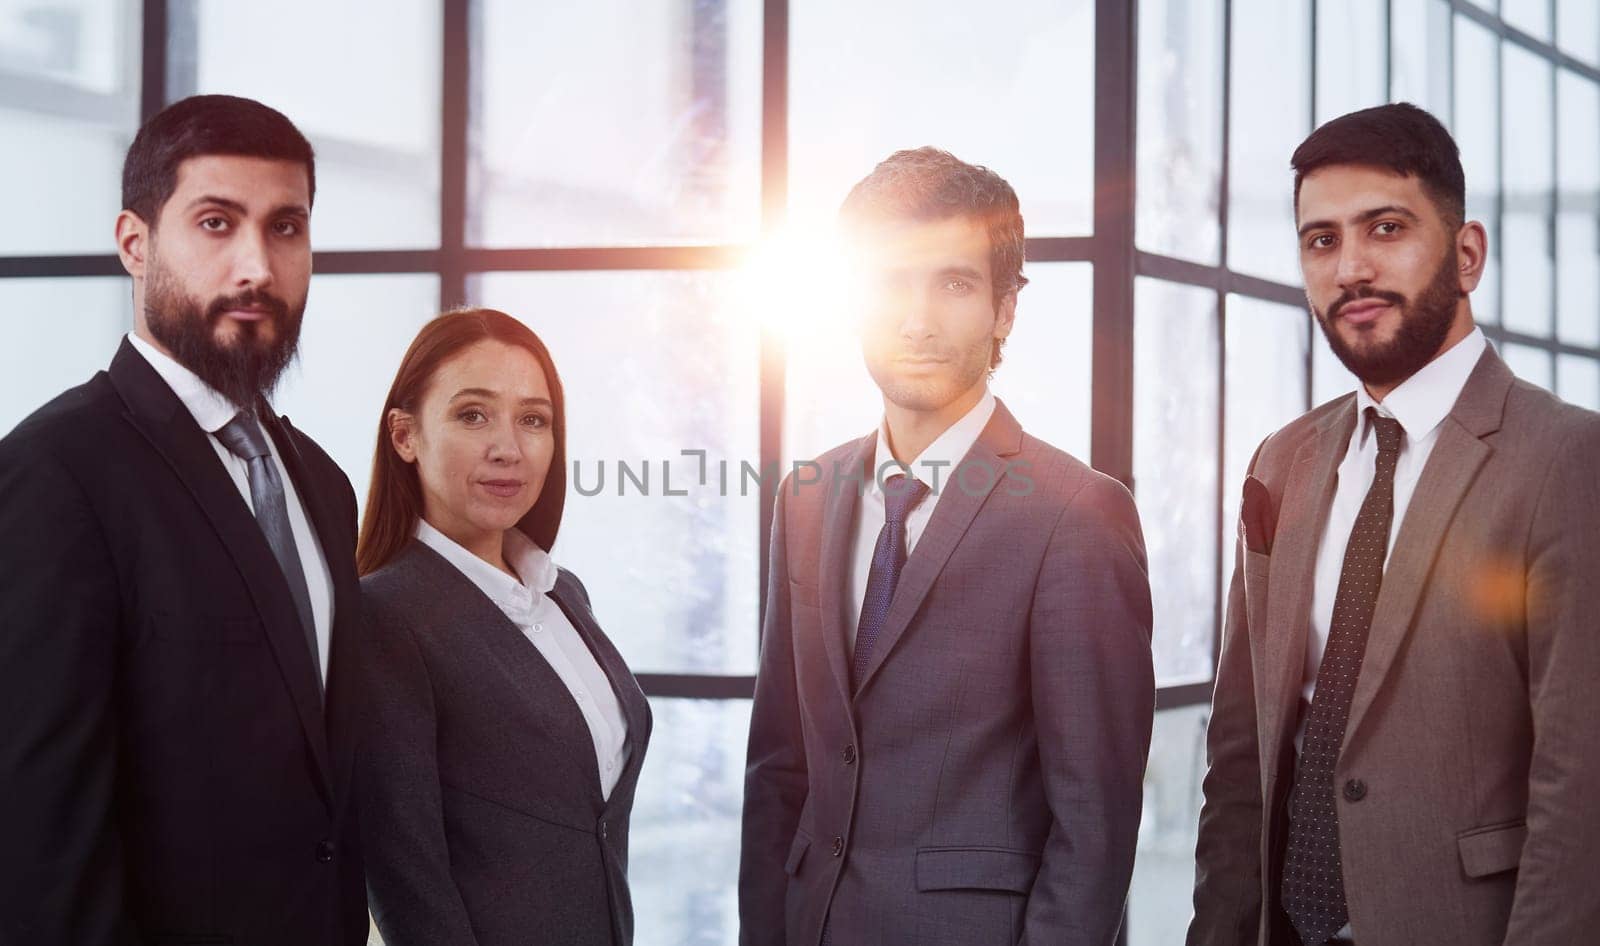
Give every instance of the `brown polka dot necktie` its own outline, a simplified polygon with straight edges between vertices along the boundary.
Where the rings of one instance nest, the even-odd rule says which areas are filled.
[[[1290,796],[1289,833],[1281,890],[1284,907],[1305,946],[1322,945],[1349,922],[1340,855],[1340,837],[1334,775],[1380,589],[1393,516],[1395,471],[1403,432],[1399,422],[1368,407],[1365,414],[1377,439],[1378,452],[1374,479],[1360,509],[1346,546],[1326,647],[1316,677],[1316,683]]]

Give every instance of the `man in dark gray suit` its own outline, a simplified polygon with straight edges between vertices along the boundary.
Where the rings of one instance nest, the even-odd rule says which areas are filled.
[[[780,489],[775,517],[763,643],[750,735],[740,880],[741,942],[747,946],[920,946],[1031,943],[1111,944],[1117,933],[1132,869],[1154,704],[1150,601],[1142,536],[1134,503],[1124,486],[1025,433],[986,384],[1013,324],[1025,244],[1017,197],[1001,177],[931,148],[895,153],[852,190],[841,213],[864,277],[863,345],[867,365],[884,396],[880,430],[830,451]]]

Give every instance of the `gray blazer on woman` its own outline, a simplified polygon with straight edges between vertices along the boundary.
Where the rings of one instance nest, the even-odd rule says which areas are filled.
[[[629,946],[634,924],[626,877],[630,813],[652,722],[649,706],[633,675],[594,619],[586,591],[576,577],[562,569],[551,595],[591,649],[618,696],[628,726],[629,759],[608,801],[604,799],[590,732],[567,687],[519,629],[455,567],[420,542],[412,542],[392,563],[362,579],[363,602],[371,631],[371,723],[358,762],[371,909],[387,946],[488,946],[533,943]]]

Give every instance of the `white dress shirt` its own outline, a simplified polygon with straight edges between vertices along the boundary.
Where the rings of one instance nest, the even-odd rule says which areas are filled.
[[[130,333],[127,337],[134,350],[144,357],[179,399],[202,430],[253,516],[247,461],[236,456],[216,437],[216,432],[233,419],[240,409],[208,385],[190,370],[137,335]],[[326,681],[334,612],[332,575],[292,478],[289,474],[270,435],[262,427],[262,434],[271,452],[271,459],[283,484],[291,529],[306,581],[317,640],[320,676]]]
[[[909,470],[899,471],[890,446],[886,419],[880,423],[873,467],[874,474],[863,490],[856,508],[848,606],[847,643],[853,649],[877,539],[886,521],[886,513],[881,482],[902,471],[929,486],[931,491],[906,517],[906,547],[908,560],[932,516],[941,495],[949,489],[961,488],[953,483],[958,466],[975,443],[994,413],[996,401],[992,393],[986,390],[981,400],[965,415],[940,434],[919,456],[908,464]]]
[[[447,560],[487,596],[533,645],[565,685],[580,710],[592,737],[603,797],[608,799],[628,762],[627,727],[619,701],[604,670],[558,604],[547,595],[557,582],[558,568],[548,553],[517,529],[506,530],[502,551],[507,564],[519,577],[512,577],[475,555],[421,519],[415,537]]]
[[[1336,492],[1318,551],[1314,576],[1314,595],[1304,669],[1300,721],[1295,738],[1296,752],[1300,751],[1322,657],[1327,643],[1348,539],[1376,473],[1377,440],[1366,417],[1366,409],[1373,406],[1380,415],[1398,420],[1403,432],[1394,478],[1392,522],[1384,564],[1391,553],[1419,479],[1443,424],[1487,345],[1482,331],[1477,329],[1422,368],[1378,402],[1360,385],[1356,391],[1357,423],[1337,473]],[[1338,935],[1349,939],[1352,930],[1348,924]]]

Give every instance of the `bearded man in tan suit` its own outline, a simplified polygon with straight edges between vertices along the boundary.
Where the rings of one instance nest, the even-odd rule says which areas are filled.
[[[1358,389],[1297,419],[1261,444],[1244,485],[1238,563],[1232,582],[1210,727],[1191,946],[1357,943],[1368,946],[1600,943],[1600,590],[1600,418],[1515,378],[1476,328],[1468,295],[1481,279],[1488,241],[1482,224],[1464,221],[1464,178],[1454,141],[1431,115],[1403,103],[1355,112],[1321,126],[1295,152],[1296,217],[1307,299],[1334,352],[1362,383]]]

